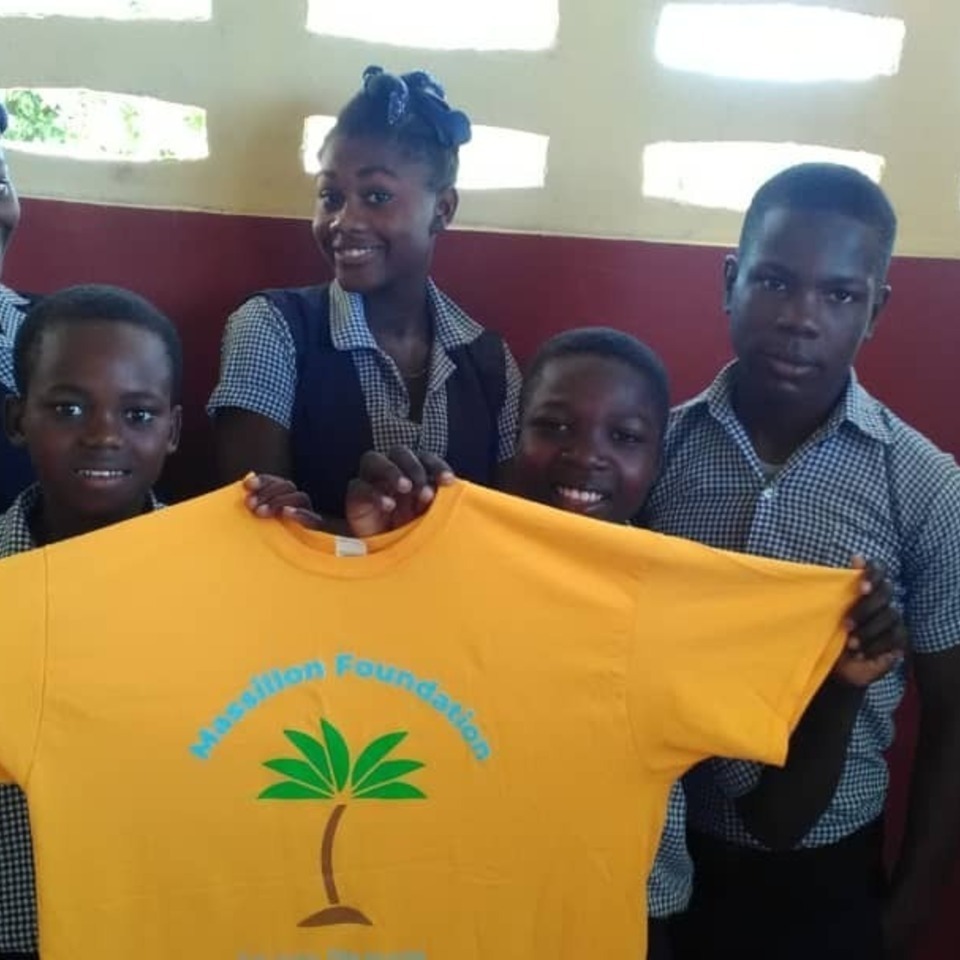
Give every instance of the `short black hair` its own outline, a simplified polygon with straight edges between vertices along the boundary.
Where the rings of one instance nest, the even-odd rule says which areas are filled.
[[[23,397],[27,394],[43,336],[48,331],[57,327],[97,322],[112,322],[123,323],[151,332],[163,342],[170,365],[172,401],[178,403],[182,382],[182,346],[177,330],[169,318],[146,299],[126,289],[102,284],[89,284],[70,287],[44,297],[28,311],[19,329],[14,346],[14,377],[18,393]]]
[[[446,102],[443,89],[435,79],[422,70],[396,76],[371,65],[363,74],[363,88],[340,111],[335,124],[326,137],[321,152],[335,136],[374,138],[393,144],[408,158],[425,162],[430,170],[429,187],[438,191],[455,185],[459,164],[459,146],[469,141],[471,134],[470,119],[461,111],[452,109]]]
[[[669,378],[664,364],[655,351],[638,339],[624,332],[611,328],[598,326],[572,329],[553,336],[542,344],[528,365],[520,399],[521,420],[531,395],[538,385],[546,366],[556,359],[573,356],[590,355],[606,359],[614,359],[632,368],[649,386],[655,402],[661,430],[665,428],[670,408],[670,393]]]
[[[884,191],[871,179],[856,169],[844,165],[829,163],[804,163],[787,168],[764,183],[755,194],[745,215],[739,242],[741,256],[750,245],[766,213],[777,208],[805,211],[834,213],[850,217],[874,229],[881,243],[880,277],[885,276],[891,259],[897,231],[897,216]]]

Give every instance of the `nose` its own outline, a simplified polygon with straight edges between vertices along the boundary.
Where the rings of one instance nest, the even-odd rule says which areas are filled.
[[[594,431],[580,431],[570,437],[562,453],[564,458],[570,463],[583,468],[594,468],[604,463],[606,459],[606,452],[602,437]]]
[[[346,198],[338,209],[334,211],[329,221],[330,229],[348,232],[362,228],[364,224],[363,211],[362,205],[356,199]]]
[[[779,326],[784,330],[795,335],[814,337],[819,333],[819,321],[820,297],[816,290],[800,290],[784,304],[779,317]]]
[[[93,410],[85,419],[84,428],[81,439],[85,446],[95,448],[118,448],[122,443],[121,425],[118,418],[112,411],[104,410]]]

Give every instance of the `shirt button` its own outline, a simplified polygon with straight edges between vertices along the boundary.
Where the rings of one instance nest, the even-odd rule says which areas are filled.
[[[763,500],[771,500],[774,496],[776,491],[773,486],[767,486],[762,492],[761,496]]]

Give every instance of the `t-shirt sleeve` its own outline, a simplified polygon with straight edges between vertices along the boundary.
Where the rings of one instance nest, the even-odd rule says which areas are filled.
[[[264,297],[258,296],[246,301],[228,318],[222,342],[219,380],[207,404],[207,413],[213,415],[221,408],[238,408],[268,417],[286,428],[290,428],[296,388],[297,370],[296,348],[288,326],[279,310]]]
[[[843,619],[857,595],[859,574],[722,552],[681,540],[648,534],[654,558],[642,574],[634,650],[628,674],[628,702],[639,751],[652,768],[679,773],[706,757],[721,756],[781,765],[785,762],[789,738],[811,699],[830,672],[846,641]]]
[[[0,781],[13,781],[23,785],[29,773],[34,753],[41,714],[46,651],[46,610],[47,582],[46,551],[32,550],[0,561],[0,711]]]
[[[498,462],[503,463],[511,459],[514,454],[518,428],[519,402],[522,384],[522,376],[518,366],[509,348],[504,344],[506,386],[504,400],[498,419]]]

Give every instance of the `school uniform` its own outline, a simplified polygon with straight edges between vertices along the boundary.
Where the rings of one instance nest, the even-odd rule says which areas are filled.
[[[761,463],[731,404],[732,363],[705,392],[672,412],[666,439],[663,473],[648,502],[646,521],[651,529],[700,541],[718,548],[828,566],[847,567],[855,554],[884,564],[894,588],[894,605],[903,613],[914,652],[931,655],[960,644],[960,471],[953,460],[861,388],[854,375],[827,421],[781,467]],[[906,690],[907,670],[903,663],[868,689],[851,735],[845,766],[832,802],[795,851],[772,853],[753,837],[738,814],[736,800],[757,786],[763,766],[723,760],[710,760],[685,778],[690,848],[694,865],[694,894],[685,929],[693,958],[875,960],[882,951],[881,914],[885,882],[882,860],[882,822],[889,778],[884,754],[894,738],[893,716]]]
[[[671,960],[675,957],[678,928],[691,900],[693,889],[693,867],[686,848],[686,804],[682,784],[678,782],[670,792],[666,819],[657,854],[647,882],[648,926],[648,947],[647,960]]]
[[[342,516],[346,485],[355,476],[362,453],[401,445],[444,457],[460,477],[485,485],[492,485],[498,465],[513,456],[521,379],[515,362],[503,339],[474,322],[430,281],[427,286],[428,305],[433,322],[433,347],[425,370],[426,390],[421,419],[411,419],[409,388],[394,361],[377,344],[366,322],[362,295],[346,292],[335,282],[323,286],[265,291],[248,300],[228,320],[222,347],[220,379],[207,406],[211,415],[224,408],[238,408],[266,416],[290,431],[294,480],[321,513]]]
[[[13,364],[13,353],[16,336],[30,303],[28,299],[0,284],[0,410],[2,410],[8,396],[16,395]],[[0,429],[0,512],[6,510],[14,499],[33,479],[33,472],[26,451],[11,444],[4,431]]]

